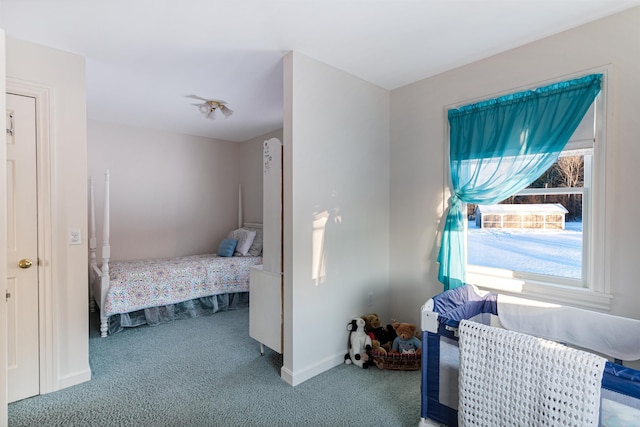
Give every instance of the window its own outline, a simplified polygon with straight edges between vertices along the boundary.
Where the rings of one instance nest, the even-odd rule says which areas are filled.
[[[467,282],[489,289],[509,292],[592,308],[608,309],[610,298],[606,281],[606,271],[604,231],[604,169],[605,151],[604,126],[605,84],[601,91],[557,161],[530,186],[496,205],[482,206],[467,204]]]

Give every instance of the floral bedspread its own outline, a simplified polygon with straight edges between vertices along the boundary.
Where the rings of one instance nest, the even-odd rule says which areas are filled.
[[[220,294],[249,291],[249,266],[262,264],[262,257],[220,257],[212,255],[197,255],[184,257],[127,261],[118,261],[110,263],[110,286],[106,296],[105,309],[106,316],[138,310],[150,307],[173,304],[196,298]]]

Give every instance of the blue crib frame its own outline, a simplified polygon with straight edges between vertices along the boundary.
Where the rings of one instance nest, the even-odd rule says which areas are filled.
[[[481,313],[490,313],[497,316],[497,307],[494,301],[484,297],[477,297],[471,289],[467,291],[457,292],[460,297],[469,303],[464,307],[460,305],[461,299],[451,304],[439,307],[443,313],[433,310],[437,313],[437,328],[433,320],[425,322],[424,307],[422,315],[422,368],[421,391],[421,426],[425,420],[431,420],[452,427],[458,426],[458,411],[440,402],[440,347],[442,337],[458,342],[456,331],[460,321],[464,319],[469,319]],[[626,367],[618,363],[606,362],[602,380],[602,389],[640,400],[640,371]],[[430,322],[430,326],[425,325]]]

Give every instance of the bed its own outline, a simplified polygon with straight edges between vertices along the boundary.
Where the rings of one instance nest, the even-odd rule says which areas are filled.
[[[110,261],[109,188],[109,171],[105,175],[105,188],[102,254],[100,266],[97,260],[97,242],[95,226],[95,207],[92,180],[90,184],[90,228],[89,251],[90,306],[92,312],[100,310],[100,335],[105,337],[126,327],[132,327],[144,324],[153,325],[183,318],[235,308],[244,302],[248,303],[250,267],[262,264],[262,225],[254,223],[242,224],[241,190],[239,188],[238,229],[234,230],[223,240],[217,253],[168,258],[162,258],[126,261]]]
[[[464,400],[462,388],[467,387],[467,379],[462,379],[463,371],[472,365],[461,340],[463,329],[472,325],[485,334],[497,331],[502,334],[524,337],[545,345],[554,344],[568,352],[602,359],[601,376],[591,381],[598,390],[594,425],[609,426],[640,425],[640,371],[623,366],[623,360],[631,361],[640,359],[640,345],[638,341],[640,321],[556,305],[479,291],[473,286],[467,285],[437,295],[424,304],[421,315],[422,343],[421,426],[448,425],[486,425],[486,422],[468,422],[462,413],[468,402]],[[504,370],[494,368],[494,364],[501,363],[495,341],[487,351],[490,355],[487,375],[477,378],[482,385],[498,382],[493,377],[502,377]],[[486,406],[491,405],[482,393],[476,393],[477,401]],[[525,356],[507,364],[519,364],[531,356]],[[565,425],[560,423],[528,423],[528,425]],[[586,325],[584,335],[579,330],[579,324]],[[512,382],[527,383],[520,376]],[[512,394],[508,400],[521,400],[520,394],[514,399]],[[552,324],[552,329],[545,328],[544,323]],[[562,371],[572,369],[563,364]],[[515,322],[509,317],[516,313]],[[525,317],[522,322],[517,317]]]

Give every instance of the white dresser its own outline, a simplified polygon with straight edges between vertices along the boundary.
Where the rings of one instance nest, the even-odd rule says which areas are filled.
[[[282,277],[280,273],[276,273],[264,271],[262,265],[251,267],[250,276],[250,317],[249,332],[250,336],[260,342],[261,346],[260,351],[264,353],[263,345],[267,346],[278,353],[282,353]]]

